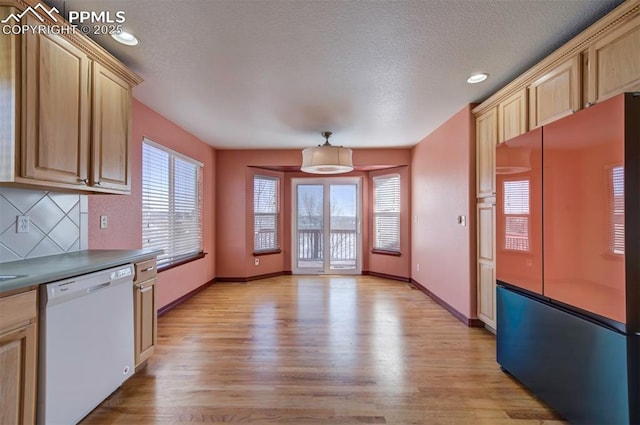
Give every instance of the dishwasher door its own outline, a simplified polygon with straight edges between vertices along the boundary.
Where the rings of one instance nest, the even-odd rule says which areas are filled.
[[[122,384],[134,372],[133,295],[132,287],[133,265],[126,265],[41,286],[39,397],[38,424],[76,424]]]

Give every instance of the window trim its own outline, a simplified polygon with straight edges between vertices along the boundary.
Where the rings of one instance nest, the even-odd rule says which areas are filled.
[[[143,144],[147,144],[151,146],[164,151],[180,159],[193,164],[204,169],[204,164],[201,162],[195,159],[174,150],[158,143],[146,137],[143,137]]]
[[[400,251],[394,251],[374,248],[371,251],[372,254],[394,256],[398,257],[402,255]]]
[[[372,205],[371,209],[372,219],[372,233],[371,242],[372,246],[371,253],[376,254],[395,256],[400,256],[402,248],[402,219],[401,215],[402,193],[402,178],[399,172],[377,175],[372,177]],[[393,178],[398,178],[398,202],[399,208],[397,213],[398,221],[398,227],[397,231],[398,235],[398,250],[390,248],[376,247],[377,233],[376,218],[379,213],[376,213],[376,180],[390,179]],[[390,213],[386,212],[381,215],[391,216],[395,216],[396,213]]]
[[[203,199],[204,190],[203,186],[204,170],[204,164],[197,160],[158,143],[143,136],[142,143],[142,172],[144,169],[144,144],[164,152],[169,155],[170,160],[174,158],[193,165],[196,167],[196,196],[198,201],[199,219],[199,245],[200,249],[196,252],[192,252],[177,256],[168,261],[158,265],[158,273],[205,257],[204,247],[203,226],[203,216],[204,218],[203,208],[204,204]],[[144,179],[141,177],[141,199],[144,192]],[[144,248],[144,216],[142,222],[143,227],[142,232],[142,242]],[[171,181],[169,184],[169,192],[174,186],[175,182]],[[173,170],[174,166],[170,165],[168,169]],[[175,176],[172,170],[170,175]],[[157,249],[164,249],[158,246]]]
[[[253,218],[253,256],[258,256],[274,254],[278,254],[282,252],[281,198],[282,183],[280,176],[275,176],[257,173],[253,175],[251,183],[253,208],[252,214]],[[276,182],[275,194],[276,198],[275,207],[276,212],[272,214],[263,213],[259,213],[260,216],[275,216],[274,221],[276,228],[274,233],[275,233],[276,246],[263,249],[256,249],[256,242],[255,238],[256,232],[256,228],[255,224],[256,216],[255,187],[256,179],[270,180]]]

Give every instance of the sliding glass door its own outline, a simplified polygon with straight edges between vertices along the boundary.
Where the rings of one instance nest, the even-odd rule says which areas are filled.
[[[298,274],[361,274],[361,267],[361,191],[359,178],[324,178],[320,179],[293,179],[293,273]]]

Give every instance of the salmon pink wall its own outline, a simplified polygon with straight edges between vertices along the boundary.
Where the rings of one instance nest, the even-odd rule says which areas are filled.
[[[138,101],[134,99],[132,105],[131,185],[131,195],[89,195],[89,249],[139,249],[142,245],[141,189],[142,157],[142,138],[146,137],[160,144],[204,163],[203,184],[203,249],[208,255],[204,258],[160,273],[158,277],[158,297],[159,307],[164,306],[211,280],[215,277],[215,183],[215,167],[216,151],[211,147]],[[99,217],[107,214],[109,225],[107,229],[99,229]]]
[[[476,318],[475,223],[475,123],[470,106],[466,106],[413,148],[411,173],[412,179],[412,213],[411,262],[412,278],[467,318]],[[458,225],[455,218],[460,215],[466,215],[467,226]]]
[[[256,175],[275,177],[279,179],[281,199],[279,200],[279,204],[280,217],[278,225],[282,230],[284,226],[284,205],[282,197],[284,182],[284,172],[268,170],[252,167],[245,167],[246,173],[245,188],[246,210],[244,216],[246,219],[246,238],[245,245],[248,251],[251,255],[245,258],[246,261],[245,268],[247,272],[246,276],[253,276],[283,271],[283,265],[284,249],[282,253],[275,254],[261,255],[257,257],[253,256],[254,240],[254,223],[250,220],[253,216],[254,207],[253,190],[253,180]],[[280,240],[281,247],[284,248],[284,242]],[[259,262],[257,266],[255,264],[256,257]],[[279,232],[282,239],[283,232]]]
[[[217,181],[216,194],[218,205],[222,206],[217,213],[216,229],[217,259],[216,276],[222,278],[240,279],[259,275],[282,272],[284,253],[265,255],[260,257],[260,266],[253,266],[253,246],[252,237],[253,225],[250,221],[249,200],[252,205],[252,190],[250,184],[255,172],[247,167],[270,165],[274,166],[293,165],[301,161],[301,155],[299,151],[289,150],[218,150],[216,156],[218,177]]]
[[[291,271],[291,177],[309,177],[305,173],[283,173],[284,178],[281,204],[283,230],[282,234],[281,253],[261,256],[259,266],[254,265],[251,212],[252,208],[252,194],[251,183],[255,172],[266,173],[259,167],[280,166],[298,166],[302,159],[300,150],[218,150],[216,154],[217,185],[216,194],[218,205],[225,205],[217,210],[216,233],[217,254],[216,269],[216,276],[223,279],[243,279],[273,273]],[[353,160],[355,165],[406,165],[410,163],[411,152],[407,149],[378,149],[374,150],[353,150]],[[363,196],[367,198],[367,172],[353,172],[345,175],[352,176],[359,176],[363,178]],[[368,255],[363,257],[363,271],[368,267]],[[368,241],[363,234],[363,247],[368,246]],[[363,215],[367,211],[363,205]],[[363,204],[368,203],[364,198]],[[392,274],[384,271],[378,272]]]

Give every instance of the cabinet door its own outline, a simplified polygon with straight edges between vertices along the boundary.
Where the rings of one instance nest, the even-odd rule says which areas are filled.
[[[543,193],[544,229],[544,294],[550,298],[626,324],[625,254],[626,231],[625,210],[631,199],[625,199],[625,177],[631,176],[625,162],[625,97],[621,95],[581,111],[577,114],[544,127],[543,161],[544,167]],[[631,263],[638,265],[634,258]]]
[[[620,93],[640,90],[640,14],[606,36],[596,41],[588,50],[589,74],[588,103],[594,104]]]
[[[134,291],[135,307],[134,311],[135,319],[135,359],[136,367],[151,356],[155,348],[157,337],[157,301],[156,278],[134,285]]]
[[[0,299],[0,424],[35,424],[36,379],[37,373],[37,300],[36,291],[30,291]]]
[[[495,172],[494,153],[497,142],[497,109],[493,108],[476,117],[476,142],[477,150],[476,154],[477,192],[477,197],[482,198],[495,195]]]
[[[576,112],[580,109],[581,87],[580,57],[576,55],[558,66],[533,82],[529,88],[529,94],[530,106],[529,110],[530,128],[535,128]]]
[[[495,262],[495,205],[491,202],[477,204],[477,250],[478,254],[477,271],[477,300],[478,318],[490,327],[496,330],[496,305],[495,301],[496,297]]]
[[[503,101],[498,104],[498,142],[503,142],[527,132],[527,91],[524,89],[515,93]]]
[[[0,379],[1,385],[0,424],[35,424],[36,366],[36,324],[31,324],[14,331],[0,335]]]
[[[60,36],[43,34],[34,34],[27,32],[23,39],[23,113],[22,120],[23,134],[21,146],[21,162],[20,175],[23,177],[62,183],[81,185],[85,184],[87,176],[90,119],[89,110],[89,60],[87,55]],[[32,25],[40,24],[33,17],[28,16],[27,22]]]
[[[99,188],[128,192],[130,188],[129,149],[130,142],[131,88],[129,84],[115,74],[99,64],[94,62],[93,67],[93,123],[92,146],[92,175],[91,184]]]

